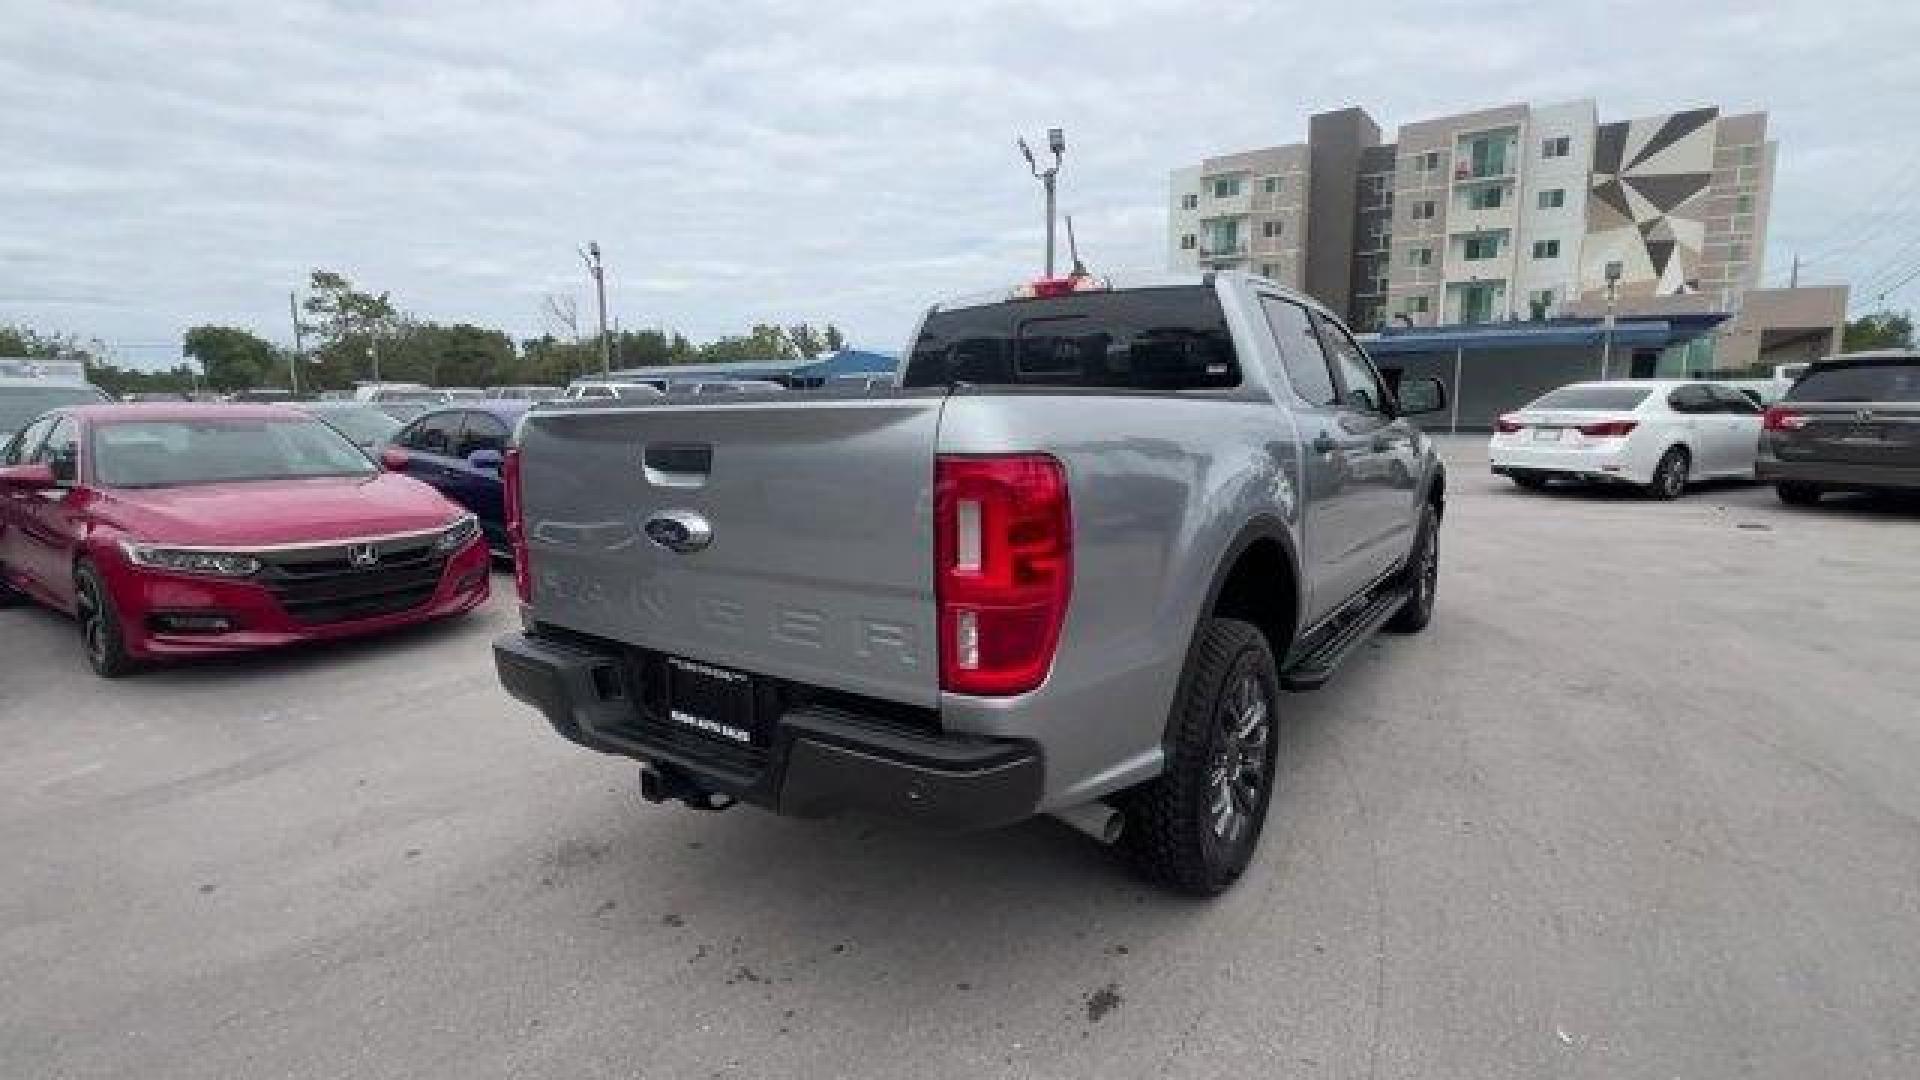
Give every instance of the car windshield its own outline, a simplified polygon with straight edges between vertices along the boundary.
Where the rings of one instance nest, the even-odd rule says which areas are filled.
[[[1920,358],[1812,368],[1788,393],[1787,400],[1805,402],[1920,402]]]
[[[142,419],[99,424],[90,439],[95,479],[102,486],[128,488],[166,487],[227,482],[338,476],[367,476],[377,471],[369,458],[328,424],[314,418],[210,417],[187,419]]]
[[[40,386],[0,386],[0,437],[24,427],[40,414],[52,409],[75,405],[97,403],[104,400],[103,395],[93,387],[58,384]]]
[[[305,410],[320,418],[357,444],[368,445],[386,442],[401,427],[400,423],[378,409],[354,406],[350,407],[318,407]]]
[[[1557,409],[1625,411],[1637,408],[1650,396],[1653,388],[1597,385],[1572,385],[1557,389],[1533,401],[1527,409]]]
[[[1241,380],[1232,338],[1216,294],[1208,286],[1179,286],[1110,292],[1086,292],[1045,299],[1028,299],[936,312],[927,317],[902,382],[908,388],[964,383],[1168,390],[1233,387]]]

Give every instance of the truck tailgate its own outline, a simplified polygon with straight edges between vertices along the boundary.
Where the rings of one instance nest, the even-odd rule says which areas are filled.
[[[938,703],[938,659],[933,587],[932,480],[942,394],[850,399],[792,397],[705,403],[587,406],[529,413],[520,432],[521,491],[536,620],[699,661],[927,707]],[[698,546],[703,524],[711,541]]]

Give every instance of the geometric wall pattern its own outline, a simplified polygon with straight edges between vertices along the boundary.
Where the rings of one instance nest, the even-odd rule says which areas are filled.
[[[1582,248],[1581,285],[1583,293],[1604,292],[1606,263],[1617,260],[1623,264],[1618,293],[1623,297],[1676,295],[1697,291],[1706,232],[1705,217],[1713,166],[1718,108],[1704,108],[1596,127],[1586,239]]]

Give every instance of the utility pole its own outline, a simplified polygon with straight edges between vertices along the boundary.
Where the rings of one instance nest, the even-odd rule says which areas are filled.
[[[604,270],[601,252],[597,242],[591,242],[580,254],[595,284],[598,309],[598,320],[599,340],[603,375],[611,373],[610,338],[608,334]]]
[[[1793,258],[1790,274],[1790,288],[1797,288],[1801,262],[1800,258],[1796,252]]]
[[[290,390],[295,397],[299,396],[299,364],[304,355],[303,329],[299,319],[295,292],[289,291],[289,309],[293,328],[295,344],[294,353],[289,362]]]
[[[1024,137],[1018,139],[1017,144],[1034,177],[1042,182],[1045,194],[1045,277],[1052,278],[1055,272],[1055,228],[1056,182],[1065,149],[1063,128],[1048,129],[1048,147],[1053,156],[1053,164],[1044,170],[1040,168]]]
[[[1605,381],[1608,377],[1615,328],[1617,284],[1622,274],[1623,264],[1618,260],[1607,262],[1605,266],[1606,296],[1603,348],[1600,370],[1600,380]]]

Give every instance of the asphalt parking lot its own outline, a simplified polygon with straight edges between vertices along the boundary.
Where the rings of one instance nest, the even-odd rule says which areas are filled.
[[[1155,1077],[1910,1077],[1920,1070],[1920,510],[1856,503],[1792,511],[1761,487],[1721,486],[1666,505],[1608,493],[1526,493],[1486,474],[1477,440],[1449,444],[1454,469],[1439,612],[1426,635],[1380,641],[1319,694],[1289,699],[1281,778],[1263,851],[1239,889],[1212,904],[1172,898],[1139,883],[1089,842],[1050,820],[955,841],[865,820],[791,822],[744,809],[713,816],[641,804],[631,765],[572,748],[495,687],[486,641],[512,624],[511,581],[499,577],[493,604],[458,623],[357,644],[101,682],[87,672],[68,624],[32,608],[0,613],[0,1077]]]

